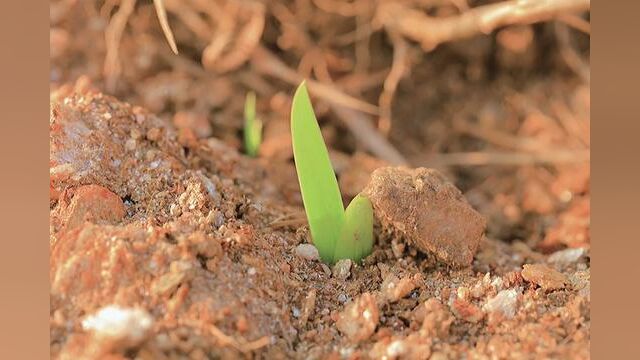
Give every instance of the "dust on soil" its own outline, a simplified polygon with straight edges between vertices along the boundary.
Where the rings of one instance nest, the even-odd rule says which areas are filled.
[[[198,64],[205,43],[191,32],[209,30],[189,14],[208,19],[203,2],[193,1],[193,8],[166,1],[182,56],[171,56],[150,3],[135,4],[119,42],[120,71],[103,71],[108,48],[105,33],[112,34],[119,11],[132,2],[82,2],[64,0],[51,2],[50,230],[51,356],[62,359],[101,358],[173,359],[240,358],[590,358],[589,163],[583,159],[547,159],[550,149],[558,156],[589,151],[589,85],[565,64],[551,24],[507,28],[492,35],[443,45],[427,55],[411,46],[411,74],[403,78],[395,95],[389,139],[412,165],[439,168],[486,220],[487,228],[469,268],[452,268],[400,238],[378,231],[373,253],[361,264],[343,264],[335,268],[296,255],[296,246],[309,241],[289,144],[288,115],[292,87],[247,64],[227,73],[216,67],[232,63],[233,49],[225,49],[218,62]],[[326,1],[263,3],[239,9],[227,4],[223,11],[234,11],[238,27],[250,26],[255,14],[267,14],[261,43],[302,74],[323,77],[325,67],[344,91],[375,103],[385,78],[374,75],[390,66],[393,52],[380,32],[371,33],[368,56],[359,43],[323,41],[354,29],[353,20],[314,6]],[[389,164],[366,153],[323,101],[314,101],[346,201],[364,188],[375,169]],[[265,141],[257,160],[241,154],[242,103],[249,88],[258,93],[258,112],[265,122]],[[150,325],[107,331],[96,330],[95,318],[116,305],[122,317]],[[314,49],[282,23],[299,15],[322,47]],[[575,35],[580,51],[588,53],[588,39]],[[311,61],[321,48],[325,52],[320,64]],[[498,151],[529,155],[503,157]]]

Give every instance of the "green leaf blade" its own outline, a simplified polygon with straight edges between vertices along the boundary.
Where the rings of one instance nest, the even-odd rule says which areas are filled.
[[[373,245],[373,208],[370,200],[362,194],[358,194],[351,202],[348,206],[345,212],[345,221],[339,241],[336,245],[334,256],[334,261],[348,258],[358,262],[371,253]]]
[[[344,208],[336,177],[331,164],[328,152],[315,116],[305,83],[303,82],[298,88],[293,98],[291,117],[291,128],[294,157],[304,205],[313,241],[323,261],[329,263],[333,263],[336,243],[340,237],[345,219]]]
[[[257,156],[262,138],[262,122],[256,118],[256,100],[255,93],[249,92],[246,97],[244,109],[244,134],[245,150],[248,155],[253,157]]]

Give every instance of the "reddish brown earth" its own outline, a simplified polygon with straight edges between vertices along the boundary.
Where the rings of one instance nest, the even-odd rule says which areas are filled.
[[[60,358],[79,358],[110,354],[148,358],[214,355],[229,357],[296,358],[338,356],[388,357],[425,358],[432,356],[525,356],[531,352],[550,357],[588,356],[589,314],[589,263],[585,253],[565,259],[562,252],[554,254],[555,264],[522,266],[530,262],[545,264],[551,259],[519,243],[511,245],[483,238],[471,267],[456,270],[409,245],[394,245],[400,238],[381,239],[363,265],[354,265],[341,276],[316,260],[307,260],[294,255],[296,246],[310,239],[294,226],[272,227],[279,217],[296,211],[258,161],[241,155],[213,138],[181,145],[175,129],[152,114],[93,91],[69,94],[52,105],[51,138],[52,194],[51,223],[51,316],[52,354]],[[109,305],[144,309],[154,324],[134,343],[83,330],[82,320]]]
[[[586,359],[590,357],[590,247],[589,84],[564,58],[565,50],[552,23],[504,28],[491,35],[445,44],[428,53],[409,43],[409,72],[401,79],[394,97],[388,140],[410,164],[401,171],[368,152],[322,98],[313,100],[346,203],[366,187],[376,206],[375,247],[361,265],[343,261],[331,268],[314,259],[306,246],[310,241],[292,159],[288,120],[293,85],[267,71],[254,53],[235,69],[221,72],[220,67],[233,62],[235,46],[224,48],[219,62],[205,61],[203,55],[211,12],[203,8],[207,1],[166,2],[181,54],[173,57],[162,34],[151,2],[137,2],[125,23],[116,56],[120,69],[114,71],[111,38],[127,2],[51,1],[50,230],[50,346],[52,358],[63,359],[289,359]],[[308,78],[319,78],[335,88],[373,104],[379,99],[394,55],[387,35],[374,29],[364,49],[361,37],[346,36],[362,18],[332,11],[333,1],[275,1],[221,9],[234,24],[233,38],[262,12],[266,20],[260,43],[292,70]],[[265,122],[264,140],[258,159],[242,155],[242,105],[248,89],[258,94],[258,113]],[[588,36],[571,31],[577,55],[588,58]],[[443,16],[456,11],[450,4],[429,5]],[[206,21],[199,24],[188,14],[195,14]]]

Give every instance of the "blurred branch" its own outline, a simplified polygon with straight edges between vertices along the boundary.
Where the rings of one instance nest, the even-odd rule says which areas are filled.
[[[328,102],[338,117],[352,133],[358,142],[373,154],[384,160],[394,164],[408,164],[406,160],[372,125],[371,120],[361,112],[377,115],[378,108],[372,105],[350,96],[332,87],[307,78],[307,86],[312,94]],[[259,72],[272,76],[293,85],[299,84],[303,79],[297,72],[289,68],[267,49],[259,46],[254,52],[252,58],[252,64]]]
[[[408,165],[408,162],[400,152],[396,149],[378,132],[371,126],[371,122],[366,115],[338,105],[331,105],[332,109],[359,142],[373,154],[379,158],[388,162],[394,165]]]
[[[251,60],[254,67],[260,72],[275,77],[292,85],[298,85],[304,78],[296,72],[289,68],[267,49],[259,45],[254,52]],[[307,79],[307,85],[311,93],[328,102],[351,108],[374,115],[378,115],[378,108],[375,106],[346,94],[336,88],[323,84],[311,79]]]
[[[171,49],[174,54],[178,54],[178,50],[177,47],[172,30],[171,29],[168,22],[167,15],[163,0],[154,0],[154,4],[157,16],[166,39]]]
[[[378,125],[379,130],[387,137],[391,129],[392,121],[392,103],[398,85],[401,79],[405,74],[407,70],[407,55],[409,46],[403,37],[390,30],[388,33],[393,45],[393,59],[390,71],[383,84],[383,90],[379,97],[379,101],[380,115]]]
[[[579,16],[574,14],[562,14],[558,16],[558,20],[577,30],[590,35],[591,29],[590,23],[586,20]]]
[[[477,7],[456,16],[441,18],[429,16],[422,11],[408,7],[403,3],[390,0],[384,0],[379,6],[376,13],[376,22],[389,30],[396,31],[408,38],[420,43],[424,49],[428,51],[445,42],[472,37],[479,33],[488,34],[497,28],[508,25],[519,24],[528,24],[550,20],[555,18],[562,14],[581,12],[590,10],[590,0],[513,0]]]
[[[590,150],[582,150],[580,151],[559,151],[540,153],[500,152],[472,152],[452,153],[438,154],[428,158],[423,158],[415,162],[420,166],[434,167],[457,166],[507,165],[515,166],[520,165],[552,164],[567,163],[575,163],[588,162],[590,159]]]
[[[120,5],[119,9],[111,19],[105,31],[105,43],[107,51],[106,53],[103,71],[105,77],[106,87],[109,92],[114,92],[116,87],[117,82],[122,70],[119,55],[120,42],[125,28],[129,18],[134,11],[136,0],[123,0]]]
[[[583,60],[575,49],[572,43],[569,31],[568,26],[561,22],[557,22],[555,25],[555,32],[560,48],[560,53],[567,66],[575,73],[582,78],[583,81],[588,84],[590,81],[590,68],[588,63],[584,60]]]

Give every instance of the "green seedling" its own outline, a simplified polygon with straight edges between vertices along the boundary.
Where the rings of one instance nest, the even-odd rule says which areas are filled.
[[[246,97],[244,109],[244,140],[245,150],[248,155],[253,157],[257,156],[262,138],[262,123],[256,116],[256,97],[254,92],[249,92]]]
[[[373,243],[373,212],[370,200],[362,194],[357,195],[351,202],[345,211],[336,177],[332,167],[327,149],[314,113],[305,82],[301,82],[293,98],[291,114],[291,128],[294,157],[304,205],[313,241],[323,261],[332,264],[341,259],[351,259],[358,262],[371,252]]]

